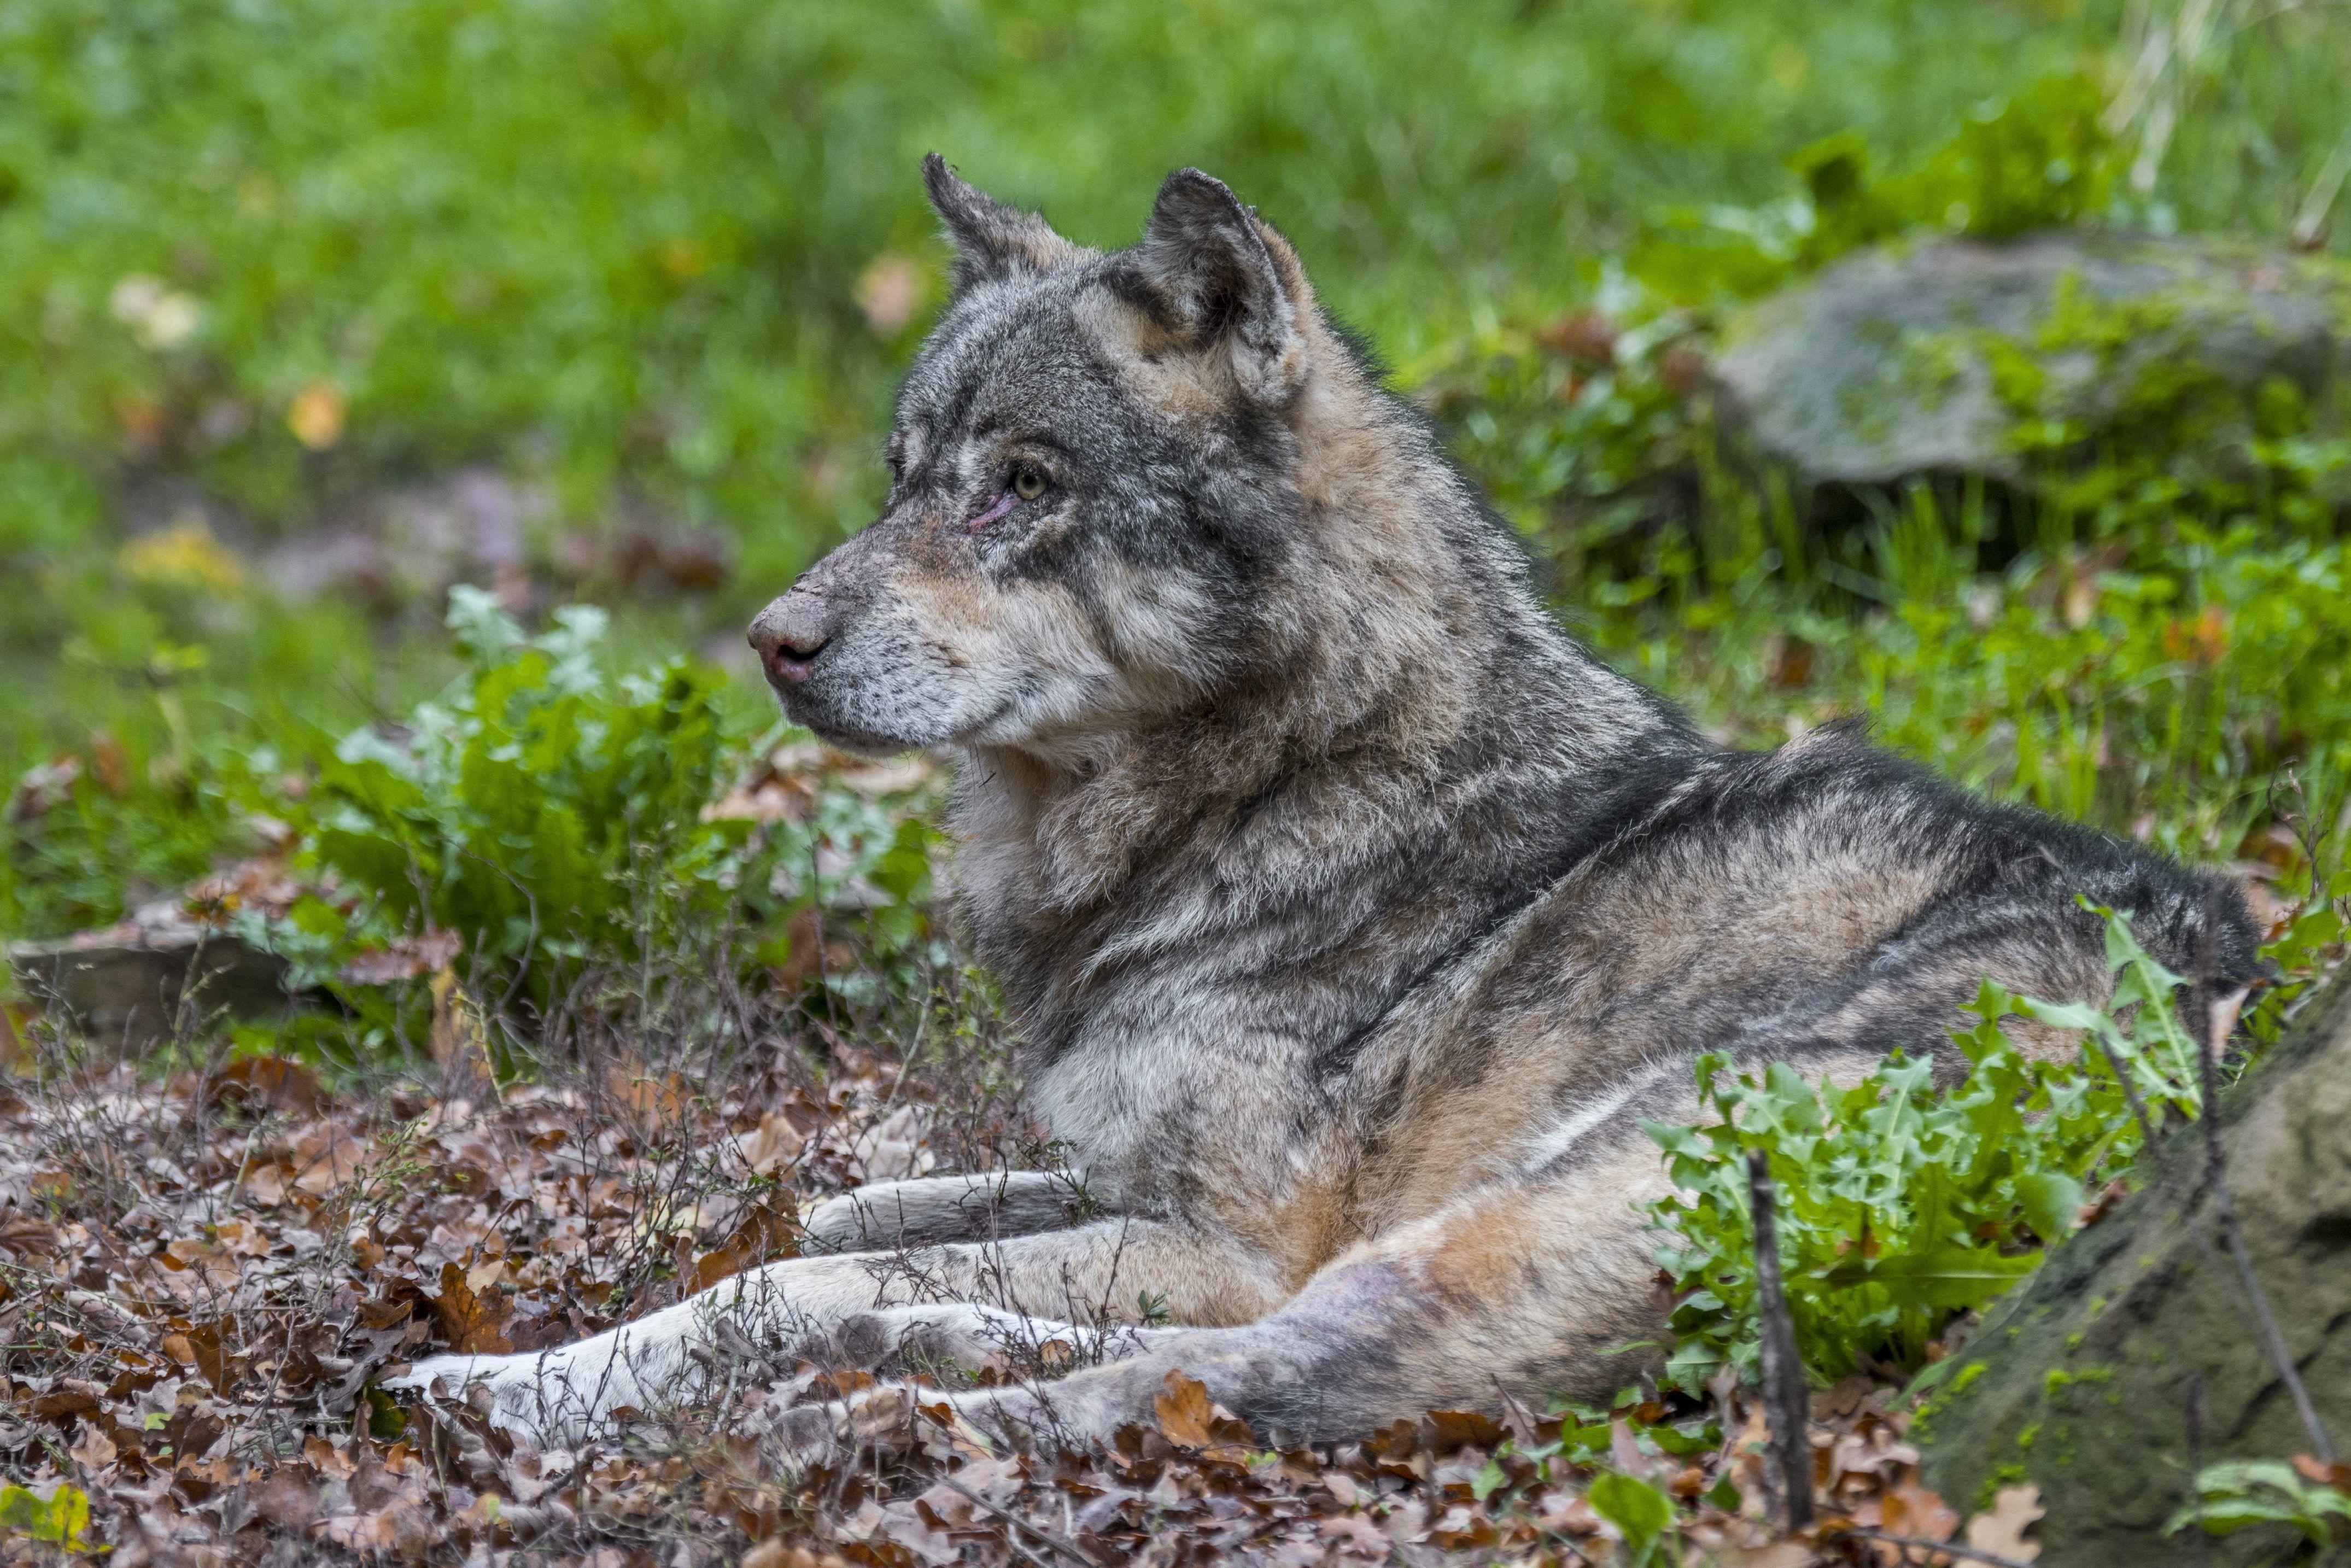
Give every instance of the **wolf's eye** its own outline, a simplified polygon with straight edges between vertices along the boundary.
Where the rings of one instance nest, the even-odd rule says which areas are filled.
[[[1011,476],[1011,487],[1015,495],[1023,501],[1033,501],[1042,495],[1048,487],[1049,482],[1043,472],[1031,465],[1022,464],[1013,469]]]

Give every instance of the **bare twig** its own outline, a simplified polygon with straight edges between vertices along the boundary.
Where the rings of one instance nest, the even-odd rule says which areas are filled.
[[[2168,1156],[2163,1142],[2159,1139],[2144,1098],[2130,1070],[2116,1059],[2095,1032],[2085,1030],[2085,1043],[2098,1054],[2121,1086],[2142,1137],[2140,1154],[2152,1158],[2159,1179],[2168,1176],[2169,1169]]]
[[[1786,1529],[1793,1532],[1813,1521],[1813,1469],[1809,1431],[1809,1386],[1797,1352],[1777,1253],[1774,1191],[1764,1150],[1755,1149],[1748,1153],[1749,1179],[1755,1231],[1758,1310],[1761,1319],[1762,1397],[1782,1479]]]
[[[1099,1560],[1077,1545],[1021,1518],[987,1500],[951,1477],[942,1477],[941,1483],[958,1493],[976,1506],[1070,1559],[1089,1568],[1104,1568]]]
[[[2023,1561],[1961,1542],[1938,1542],[1925,1538],[1906,1536],[1863,1527],[1837,1528],[1832,1539],[1855,1539],[1893,1545],[1906,1552],[1915,1550],[1993,1565],[1997,1568],[2030,1568]]]
[[[2195,1536],[2199,1562],[2209,1560],[2210,1550],[2210,1537],[2204,1531],[2202,1493],[2197,1479],[2202,1471],[2203,1382],[2201,1372],[2189,1373],[2185,1393],[2186,1437],[2188,1451],[2188,1479],[2190,1505],[2194,1511]]]

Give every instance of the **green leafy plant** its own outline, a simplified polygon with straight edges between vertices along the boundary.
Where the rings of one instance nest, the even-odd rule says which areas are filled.
[[[1808,145],[1788,162],[1800,185],[1795,196],[1754,208],[1698,207],[1671,210],[1655,222],[1629,260],[1631,273],[1666,299],[1698,301],[1760,293],[1859,246],[1923,228],[1993,239],[2103,215],[2114,198],[2118,155],[2102,122],[2106,99],[2095,81],[2078,74],[2047,76],[2012,96],[1979,106],[1948,140],[1913,165],[1896,173],[1881,172],[1866,138],[1850,131]]]
[[[1669,1558],[1677,1509],[1673,1499],[1653,1484],[1620,1471],[1604,1470],[1593,1479],[1585,1496],[1593,1511],[1622,1531],[1631,1563],[1645,1564]]]
[[[703,810],[746,753],[723,720],[721,672],[683,657],[613,678],[598,659],[605,618],[590,606],[559,609],[549,632],[528,637],[486,592],[461,586],[452,591],[448,621],[465,661],[464,672],[439,699],[419,706],[397,735],[368,726],[347,734],[319,759],[315,781],[296,797],[264,791],[256,802],[287,820],[299,836],[302,861],[363,901],[356,923],[316,899],[298,907],[276,940],[321,967],[359,946],[436,932],[455,933],[486,977],[543,1001],[581,963],[667,940],[691,922],[709,927],[774,910],[767,882],[777,845],[745,821],[706,817]]]
[[[2275,1460],[2231,1460],[2205,1467],[2195,1478],[2195,1499],[2167,1521],[2166,1533],[2175,1533],[2195,1526],[2212,1535],[2226,1535],[2251,1525],[2276,1523],[2290,1525],[2314,1544],[2324,1547],[2351,1530],[2351,1499],[2339,1486],[2304,1475],[2294,1464]]]
[[[1734,1073],[1724,1057],[1709,1054],[1697,1067],[1702,1109],[1713,1118],[1693,1126],[1646,1125],[1666,1154],[1676,1191],[1649,1210],[1665,1234],[1658,1258],[1676,1283],[1674,1378],[1693,1387],[1726,1360],[1751,1373],[1760,1353],[1746,1150],[1765,1150],[1778,1191],[1782,1265],[1800,1354],[1816,1378],[1835,1379],[1868,1357],[1914,1369],[1949,1317],[1990,1301],[2034,1269],[2046,1247],[2072,1231],[2087,1186],[2127,1169],[2144,1139],[2132,1095],[2154,1116],[2171,1111],[2192,1116],[2199,1103],[2194,1051],[2170,1000],[2180,980],[2144,952],[2122,915],[2104,910],[2115,991],[2105,1009],[2036,1002],[1985,982],[1970,1009],[1979,1021],[1954,1036],[1971,1064],[1964,1082],[1936,1089],[1931,1062],[1893,1055],[1850,1089],[1810,1082],[1783,1063],[1758,1074]],[[2083,1045],[2072,1060],[2040,1061],[2021,1054],[2001,1026],[2011,1017],[2083,1033]]]

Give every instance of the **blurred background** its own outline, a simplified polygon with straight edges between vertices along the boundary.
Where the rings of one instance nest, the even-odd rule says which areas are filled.
[[[1455,0],[825,4],[716,0],[11,0],[0,16],[0,766],[12,788],[0,865],[0,934],[40,934],[105,920],[239,846],[235,774],[296,767],[352,726],[401,714],[453,674],[443,611],[452,583],[482,585],[528,626],[574,599],[611,606],[617,662],[692,650],[727,665],[726,710],[747,737],[771,716],[737,647],[743,619],[872,509],[892,384],[940,301],[944,259],[916,174],[925,151],[1096,246],[1131,239],[1164,172],[1188,162],[1219,174],[1295,239],[1329,304],[1371,336],[1547,559],[1578,627],[1734,740],[1766,741],[1850,710],[1980,784],[2203,852],[2259,861],[2280,783],[2327,790],[2351,738],[2337,594],[2344,456],[2331,402],[2305,387],[2224,441],[2241,461],[2180,473],[2176,427],[2133,445],[2058,430],[2065,486],[1892,482],[1805,495],[1716,459],[1708,371],[1744,311],[1860,247],[2057,228],[2229,236],[2283,266],[2325,269],[2350,236],[2351,17],[2321,0]]]

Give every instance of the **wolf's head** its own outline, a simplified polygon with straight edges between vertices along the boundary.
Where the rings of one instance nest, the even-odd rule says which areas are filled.
[[[1166,179],[1139,244],[1103,256],[972,188],[933,155],[925,180],[956,250],[953,298],[905,380],[887,451],[893,486],[883,516],[814,567],[755,620],[750,638],[791,715],[836,744],[871,751],[946,744],[1082,762],[1090,744],[1152,728],[1241,694],[1336,684],[1371,702],[1400,665],[1445,657],[1452,622],[1467,607],[1432,602],[1434,584],[1458,581],[1465,540],[1432,537],[1431,514],[1476,519],[1476,505],[1414,419],[1387,400],[1323,319],[1292,247],[1217,180],[1187,169]]]

